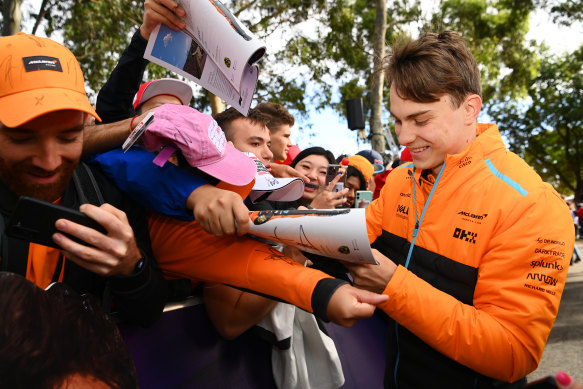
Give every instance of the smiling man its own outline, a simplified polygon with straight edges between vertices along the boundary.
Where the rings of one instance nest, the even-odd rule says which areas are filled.
[[[64,219],[56,221],[57,232],[52,238],[61,249],[44,246],[6,236],[2,227],[0,269],[22,275],[42,288],[56,281],[64,282],[80,293],[91,293],[102,299],[107,308],[112,305],[122,318],[148,326],[160,316],[165,301],[166,285],[153,257],[144,212],[128,199],[98,171],[80,163],[83,144],[83,125],[88,114],[99,119],[86,97],[81,69],[72,53],[60,44],[48,39],[21,33],[15,36],[0,37],[0,62],[3,76],[0,82],[0,209],[5,225],[20,196],[26,195],[80,210],[107,229],[107,235]],[[69,239],[64,233],[80,238],[81,244]],[[91,204],[83,204],[92,198],[96,200]]]
[[[521,388],[526,375],[536,369],[558,310],[574,242],[572,222],[566,204],[552,187],[544,182],[524,161],[506,149],[496,125],[476,123],[482,104],[480,75],[476,61],[460,36],[447,30],[441,34],[426,33],[393,49],[386,70],[390,91],[390,109],[395,121],[400,144],[410,149],[413,162],[398,167],[389,175],[379,198],[367,207],[367,230],[380,266],[350,266],[356,286],[388,295],[390,299],[379,307],[389,315],[388,346],[385,386],[391,388]]]

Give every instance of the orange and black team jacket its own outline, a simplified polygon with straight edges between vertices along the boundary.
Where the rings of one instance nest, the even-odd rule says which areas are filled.
[[[524,161],[506,149],[496,126],[492,124],[477,124],[478,137],[460,153],[446,156],[445,166],[439,178],[414,169],[413,164],[402,165],[390,174],[378,200],[373,201],[367,209],[367,225],[370,243],[399,266],[383,291],[391,298],[379,307],[390,316],[388,353],[385,386],[392,388],[467,388],[512,387],[495,381],[516,382],[536,368],[557,313],[574,245],[574,229],[567,205],[553,188],[542,180]],[[407,259],[413,239],[414,244],[408,264]],[[414,238],[416,223],[419,227]]]
[[[241,288],[281,300],[293,304],[327,321],[326,311],[330,298],[337,288],[346,282],[329,276],[323,272],[303,266],[270,246],[249,237],[225,236],[218,237],[205,232],[197,222],[182,221],[160,214],[152,213],[149,217],[149,226],[153,252],[164,275],[168,279],[188,278],[194,282],[203,281],[220,283]]]

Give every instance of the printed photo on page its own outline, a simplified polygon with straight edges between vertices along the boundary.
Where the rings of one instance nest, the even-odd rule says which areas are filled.
[[[251,223],[249,233],[264,240],[296,247],[301,250],[348,262],[360,263],[377,264],[373,256],[368,239],[364,209],[330,209],[328,210],[280,210],[254,211],[250,212]]]
[[[179,0],[180,5],[186,10],[185,22],[187,34],[198,41],[236,90],[240,91],[244,77],[246,65],[254,65],[262,58],[266,50],[265,44],[258,40],[250,30],[234,16],[226,6],[218,0]]]
[[[162,23],[152,31],[144,57],[149,60],[174,72],[200,85],[207,90],[224,100],[244,115],[248,113],[253,97],[257,83],[258,75],[258,67],[246,65],[243,73],[240,91],[236,90],[198,42],[183,31],[174,31]]]

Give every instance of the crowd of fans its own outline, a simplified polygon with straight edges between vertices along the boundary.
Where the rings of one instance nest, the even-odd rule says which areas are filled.
[[[389,319],[385,387],[521,388],[526,384],[526,375],[536,369],[557,312],[568,269],[567,255],[575,249],[568,209],[561,197],[519,158],[504,148],[496,125],[476,123],[482,104],[479,68],[462,39],[456,32],[428,33],[394,48],[385,69],[391,92],[391,109],[402,150],[399,156],[364,150],[354,155],[335,155],[323,145],[301,149],[291,141],[295,119],[280,103],[261,102],[244,115],[232,107],[212,117],[189,107],[193,92],[187,83],[175,79],[143,80],[147,62],[143,57],[149,33],[161,22],[180,30],[185,10],[172,0],[146,0],[143,21],[92,107],[86,97],[83,76],[76,59],[65,47],[51,40],[24,34],[0,38],[1,61],[6,71],[0,85],[0,187],[2,222],[6,225],[20,195],[26,195],[80,210],[105,228],[105,233],[62,219],[56,220],[56,249],[17,239],[2,231],[0,280],[2,324],[0,351],[0,383],[9,382],[11,387],[135,387],[135,371],[108,316],[148,328],[161,317],[165,303],[188,296],[199,285],[211,321],[222,336],[231,340],[256,325],[278,332],[273,323],[301,317],[302,331],[322,336],[319,320],[349,326],[381,309]],[[275,247],[247,236],[250,210],[365,208],[368,236],[378,265],[334,264],[291,247]],[[43,365],[42,358],[73,343],[86,345],[93,358],[72,360]],[[151,111],[155,117],[138,143],[125,152],[120,145]],[[334,344],[325,347],[330,363],[338,367],[330,373],[329,387],[340,387],[344,381]],[[118,350],[118,367],[110,363],[98,370],[99,358]],[[578,385],[562,372],[555,377],[560,388]],[[289,373],[273,369],[279,386],[284,387]],[[86,336],[100,336],[113,347],[87,342]],[[57,349],[46,348],[47,338],[60,341]],[[306,372],[300,382],[309,383],[315,378]],[[91,306],[77,295],[93,295]],[[44,308],[29,313],[25,303]],[[258,182],[268,182],[272,189],[258,188]],[[81,318],[65,325],[62,317]],[[282,363],[290,365],[289,355],[281,354]],[[370,191],[372,203],[360,198]],[[57,294],[55,284],[68,286]]]

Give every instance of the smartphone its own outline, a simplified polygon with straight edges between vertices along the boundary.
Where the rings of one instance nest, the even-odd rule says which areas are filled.
[[[52,240],[52,235],[57,232],[55,225],[56,220],[61,219],[66,219],[79,224],[92,228],[101,232],[107,234],[106,229],[90,217],[79,211],[38,199],[26,196],[21,196],[18,201],[14,210],[8,221],[6,228],[6,235],[12,237],[59,249],[61,248]],[[65,234],[72,240],[84,245],[88,244],[71,235]]]
[[[343,165],[335,164],[331,164],[327,166],[326,179],[326,186],[327,186],[340,174],[339,170],[342,166]],[[345,188],[345,175],[343,175],[343,176],[337,183],[332,191],[333,192],[338,192]]]
[[[366,208],[373,198],[373,191],[359,190],[355,192],[355,200],[354,207],[357,208]],[[363,201],[364,201],[363,205],[361,205],[362,200]]]
[[[554,376],[547,376],[540,379],[527,383],[523,388],[534,389],[557,389],[558,387],[555,380]]]

